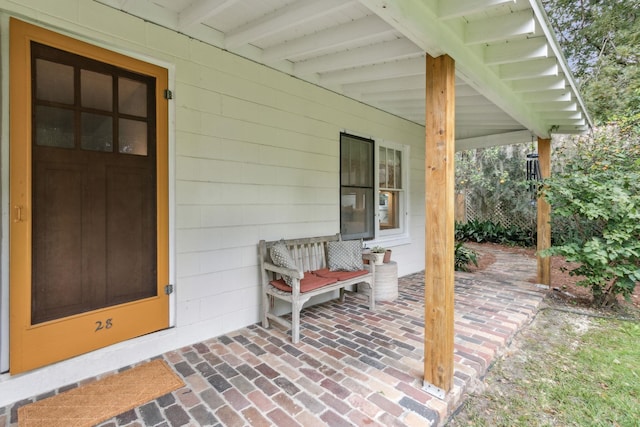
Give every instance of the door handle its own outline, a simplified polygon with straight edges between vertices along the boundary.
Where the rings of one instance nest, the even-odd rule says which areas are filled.
[[[15,223],[18,223],[23,221],[22,214],[23,207],[21,205],[18,205],[14,206],[15,213],[14,220]]]

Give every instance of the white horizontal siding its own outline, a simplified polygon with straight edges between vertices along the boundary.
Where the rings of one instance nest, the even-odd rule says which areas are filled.
[[[76,358],[81,370],[75,371],[65,362],[45,368],[46,376],[25,375],[21,384],[33,379],[33,395],[116,367],[112,364],[130,364],[152,352],[158,353],[258,322],[260,313],[260,286],[257,265],[257,245],[259,240],[333,234],[339,231],[339,135],[342,130],[410,146],[410,216],[412,244],[393,249],[401,275],[420,270],[424,264],[424,129],[419,126],[205,44],[91,1],[81,0],[24,0],[16,1],[0,0],[0,7],[9,12],[15,11],[55,30],[61,29],[79,38],[139,57],[154,58],[174,66],[174,92],[175,126],[172,130],[175,143],[175,158],[169,159],[175,166],[174,184],[175,217],[171,218],[176,234],[170,250],[175,254],[176,328]],[[103,363],[82,363],[87,357],[111,360]],[[0,392],[11,388],[10,381],[0,382]],[[119,349],[121,357],[113,357],[114,349]]]

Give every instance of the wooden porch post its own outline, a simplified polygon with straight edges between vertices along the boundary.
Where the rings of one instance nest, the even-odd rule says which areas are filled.
[[[540,197],[537,201],[537,250],[539,251],[551,247],[551,234],[550,215],[551,209],[549,204],[544,197]],[[550,177],[551,165],[551,139],[546,139],[538,138],[538,150],[540,170],[542,178],[546,178]],[[550,286],[551,282],[551,261],[549,257],[542,257],[537,255],[537,281],[541,284]]]
[[[426,55],[426,120],[425,161],[425,325],[424,352],[424,389],[434,395],[443,398],[451,388],[453,376],[454,348],[454,218],[455,196],[454,192],[455,172],[454,166],[455,140],[454,130],[455,120],[455,61],[446,55],[436,58]]]

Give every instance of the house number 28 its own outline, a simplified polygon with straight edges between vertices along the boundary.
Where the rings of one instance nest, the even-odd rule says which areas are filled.
[[[113,318],[109,318],[104,321],[95,321],[96,327],[94,331],[95,332],[97,332],[103,329],[109,329],[113,326],[112,319]]]

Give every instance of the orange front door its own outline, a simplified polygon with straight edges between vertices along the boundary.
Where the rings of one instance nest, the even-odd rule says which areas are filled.
[[[168,327],[168,296],[165,292],[168,276],[167,102],[162,95],[168,83],[166,69],[111,52],[13,19],[11,23],[10,81],[11,129],[10,161],[11,173],[10,299],[10,371],[18,373]]]

